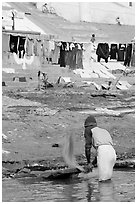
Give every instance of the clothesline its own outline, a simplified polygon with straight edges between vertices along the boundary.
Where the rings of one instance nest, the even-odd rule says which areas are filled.
[[[107,63],[108,61],[109,56],[111,61],[114,59],[118,61],[123,61],[125,66],[130,64],[131,56],[133,54],[132,47],[132,43],[128,44],[123,44],[119,43],[119,44],[114,43],[110,44],[106,43],[99,43],[97,44],[89,42],[64,42],[57,39],[51,38],[53,39],[47,38],[45,38],[38,35],[34,35],[26,34],[26,36],[21,36],[16,33],[14,34],[16,35],[12,34],[3,33],[3,39],[2,50],[5,52],[14,52],[17,54],[19,54],[19,58],[23,57],[25,53],[29,56],[33,56],[33,55],[41,57],[45,60],[50,61],[52,62],[50,63],[60,64],[61,67],[66,67],[67,65],[72,69],[81,68],[86,69],[90,69],[91,65],[91,61],[95,61],[100,62],[101,58]]]

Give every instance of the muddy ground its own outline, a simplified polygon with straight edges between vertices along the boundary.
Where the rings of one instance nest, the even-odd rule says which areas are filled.
[[[31,70],[19,70],[14,74],[8,74],[3,72],[3,80],[7,84],[2,89],[2,131],[5,135],[2,142],[3,152],[2,156],[3,170],[3,176],[10,176],[22,171],[26,173],[28,170],[44,170],[49,169],[64,168],[66,165],[63,160],[62,153],[63,140],[68,133],[74,137],[75,153],[77,159],[80,164],[85,164],[84,146],[83,125],[85,119],[90,113],[94,114],[97,120],[98,126],[105,128],[110,132],[114,142],[114,147],[117,154],[117,160],[134,159],[135,155],[135,84],[133,72],[126,76],[121,73],[115,73],[116,77],[129,82],[132,86],[129,90],[123,91],[119,90],[114,87],[113,90],[105,91],[107,90],[97,91],[93,85],[85,86],[83,82],[84,80],[72,73],[72,71],[67,68],[60,68],[59,66],[47,65],[49,66],[41,68],[48,73],[49,80],[55,87],[39,91],[37,89],[37,69]],[[56,83],[59,76],[71,77],[72,82],[75,82],[69,87],[65,87],[63,83],[57,85]],[[27,82],[12,81],[14,76],[26,76]],[[106,79],[91,79],[99,83],[106,82]],[[104,108],[112,111],[105,111]],[[121,110],[125,110],[122,112],[117,112]],[[94,149],[91,153],[94,154]]]

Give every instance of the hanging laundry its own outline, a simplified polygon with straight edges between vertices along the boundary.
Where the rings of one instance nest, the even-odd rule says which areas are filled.
[[[105,59],[106,64],[108,62],[109,52],[109,47],[108,43],[99,43],[97,48],[96,53],[98,56],[97,60],[99,63],[101,58]]]
[[[76,59],[76,68],[83,68],[82,59],[82,49],[80,44],[77,44],[77,48]]]
[[[60,67],[66,67],[65,57],[66,53],[66,46],[67,46],[66,42],[61,42],[60,51]]]
[[[49,56],[49,61],[52,62],[53,55],[55,47],[55,42],[50,40],[49,43],[49,54],[48,58]]]
[[[69,43],[67,41],[66,45],[66,49],[65,60],[66,65],[69,65]]]
[[[15,52],[17,55],[17,50],[18,40],[18,36],[16,36],[10,35],[10,52],[13,52],[11,53]]]
[[[8,34],[4,33],[2,33],[2,51],[4,52],[8,52],[9,50],[9,46],[10,36]]]
[[[49,41],[49,53],[50,51],[55,49],[55,45],[54,41]]]
[[[71,45],[70,43],[70,50],[72,46],[72,48],[70,56],[70,62],[69,67],[72,69],[76,69],[76,57],[77,49],[76,44],[72,43]]]
[[[19,58],[23,58],[23,57],[25,53],[25,46],[24,48],[26,37],[21,37],[20,35],[19,39],[18,50],[19,54]]]
[[[42,52],[41,54],[41,40],[40,39],[36,39],[34,45],[34,52],[35,56],[41,56]]]
[[[117,61],[124,61],[125,57],[126,44],[119,44],[118,54],[118,58]]]
[[[70,63],[71,56],[72,48],[71,50],[70,45],[72,44],[67,42],[66,51],[65,59],[66,65],[68,65],[69,67]]]
[[[49,41],[47,40],[43,40],[42,45],[42,57],[48,61],[49,61]]]
[[[132,46],[132,51],[131,62],[131,66],[135,67],[135,43],[133,43]]]
[[[92,70],[93,67],[91,65],[93,61],[93,58],[91,57],[92,53],[92,48],[91,43],[84,43],[83,46],[83,54],[82,58],[83,62],[83,69],[90,70]]]
[[[27,56],[32,56],[34,53],[34,39],[28,38],[27,37],[26,48],[26,52]]]
[[[55,48],[53,52],[52,63],[54,64],[58,64],[60,52],[60,47],[59,43],[55,43]]]
[[[128,66],[129,67],[131,59],[132,51],[132,44],[131,43],[127,45],[126,51],[125,55],[124,66]]]
[[[110,53],[110,59],[117,59],[117,53],[118,51],[117,44],[111,44]]]

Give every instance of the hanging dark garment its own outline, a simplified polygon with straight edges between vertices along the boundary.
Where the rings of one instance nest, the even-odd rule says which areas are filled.
[[[70,66],[68,66],[72,69],[75,69],[76,67],[76,56],[77,48],[73,47],[71,52],[70,59]]]
[[[97,48],[96,53],[98,57],[97,56],[97,60],[99,63],[101,58],[105,59],[105,62],[108,62],[109,52],[109,47],[108,43],[99,43]]]
[[[19,58],[22,58],[21,53],[22,50],[23,52],[23,57],[25,53],[25,48],[24,48],[26,37],[19,37],[18,52],[19,50]]]
[[[82,50],[78,50],[76,56],[76,68],[81,68],[82,69],[83,68],[82,57]]]
[[[66,65],[70,66],[71,54],[72,51],[70,50],[66,52],[66,56],[67,54],[66,59]]]
[[[17,55],[17,51],[18,37],[20,36],[16,36],[10,35],[10,52],[13,52],[11,53],[15,52]]]
[[[73,54],[71,49],[69,52],[69,68],[73,68],[73,62],[72,64]],[[72,49],[74,49],[73,47]]]
[[[69,43],[69,48],[66,52],[66,56],[67,54],[66,59],[66,66],[67,64],[70,68],[70,66],[72,55],[72,49],[70,47],[71,43]]]
[[[131,62],[131,66],[135,67],[135,44],[133,44],[132,47],[132,51]]]
[[[132,44],[128,44],[126,50],[125,58],[124,62],[124,66],[130,66],[131,59],[132,51]]]
[[[118,54],[118,58],[117,61],[124,61],[125,57],[126,44],[119,44]]]
[[[110,59],[117,59],[117,53],[118,51],[117,44],[111,44],[110,53]]]
[[[66,42],[62,42],[61,46],[60,47],[60,57],[59,64],[60,62],[60,67],[66,67],[66,62],[65,59],[66,61],[65,57],[66,53],[65,49],[66,51],[66,46],[67,46]]]
[[[67,49],[65,56],[65,64],[68,65],[69,65],[69,51]]]

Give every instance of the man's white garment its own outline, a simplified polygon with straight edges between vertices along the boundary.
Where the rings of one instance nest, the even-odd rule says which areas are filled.
[[[116,159],[116,154],[114,149],[112,145],[113,145],[112,139],[108,131],[104,129],[97,127],[96,127],[91,130],[92,131],[93,145],[97,150],[97,163],[98,167],[99,181],[111,179],[113,171],[113,169]]]

